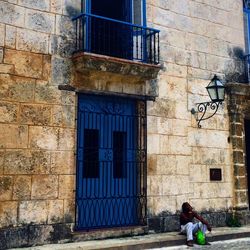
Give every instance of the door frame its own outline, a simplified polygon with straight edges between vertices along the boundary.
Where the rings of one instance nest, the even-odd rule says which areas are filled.
[[[136,114],[135,116],[138,122],[138,133],[137,140],[136,159],[137,183],[138,187],[137,196],[137,216],[138,218],[136,222],[133,226],[143,226],[147,225],[147,163],[147,123],[146,104],[146,100],[142,99],[141,101],[138,97],[125,97],[115,96],[115,98],[128,99],[133,99],[136,104]],[[79,224],[79,210],[77,202],[79,197],[78,196],[79,178],[79,174],[81,172],[78,159],[79,159],[79,133],[80,126],[79,121],[80,103],[80,99],[79,95],[83,97],[88,96],[100,96],[100,95],[88,94],[78,94],[78,101],[77,124],[77,140],[76,163],[76,181],[75,204],[75,230],[88,231],[93,229],[99,229],[119,227],[119,228],[124,227],[131,226],[133,225],[121,225],[104,227],[92,228],[82,228]],[[101,95],[103,97],[108,97],[113,99],[115,95]]]

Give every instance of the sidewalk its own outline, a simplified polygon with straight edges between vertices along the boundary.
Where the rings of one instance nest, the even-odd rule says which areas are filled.
[[[113,250],[134,250],[165,247],[170,246],[176,246],[185,244],[185,236],[181,235],[177,232],[171,232],[167,233],[155,234],[150,234],[142,236],[127,237],[121,238],[101,240],[97,240],[80,242],[74,243],[54,244],[34,247],[26,248],[20,248],[20,250],[94,250],[98,249]],[[212,233],[208,233],[208,240],[211,242],[215,241],[233,239],[246,237],[250,237],[250,225],[238,228],[221,227],[213,229]]]

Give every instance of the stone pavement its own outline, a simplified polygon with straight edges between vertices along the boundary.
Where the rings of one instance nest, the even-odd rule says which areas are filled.
[[[73,243],[55,244],[25,248],[20,248],[20,250],[83,250],[94,250],[98,249],[115,250],[134,250],[149,249],[165,247],[172,246],[179,246],[185,244],[185,236],[181,235],[177,232],[168,232],[170,233],[152,234],[148,234],[143,236],[139,236],[119,238],[114,239],[98,240],[79,242]],[[250,237],[250,225],[238,228],[220,227],[222,228],[214,228],[212,232],[207,235],[210,242],[232,239],[234,239],[246,237]]]
[[[250,248],[250,237],[247,238],[235,239],[231,240],[221,241],[211,242],[213,243],[209,246],[204,246],[194,245],[194,247],[192,248],[187,247],[186,245],[170,247],[156,248],[152,248],[147,250],[174,250],[193,249],[197,249],[208,250],[206,249],[215,250],[249,250]]]

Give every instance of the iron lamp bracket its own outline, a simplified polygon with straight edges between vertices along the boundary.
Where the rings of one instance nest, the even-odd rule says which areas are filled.
[[[198,128],[201,128],[201,124],[200,126],[201,121],[202,121],[206,120],[214,116],[218,110],[219,106],[222,105],[222,101],[215,102],[211,101],[212,102],[208,102],[196,103],[197,109],[192,108],[191,111],[192,114],[195,115],[195,118],[197,122]],[[209,109],[211,112],[210,114],[206,116],[206,113]]]

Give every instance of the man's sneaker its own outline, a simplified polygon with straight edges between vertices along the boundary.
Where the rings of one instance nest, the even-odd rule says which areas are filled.
[[[193,241],[191,240],[186,242],[187,246],[192,247],[193,247]]]

